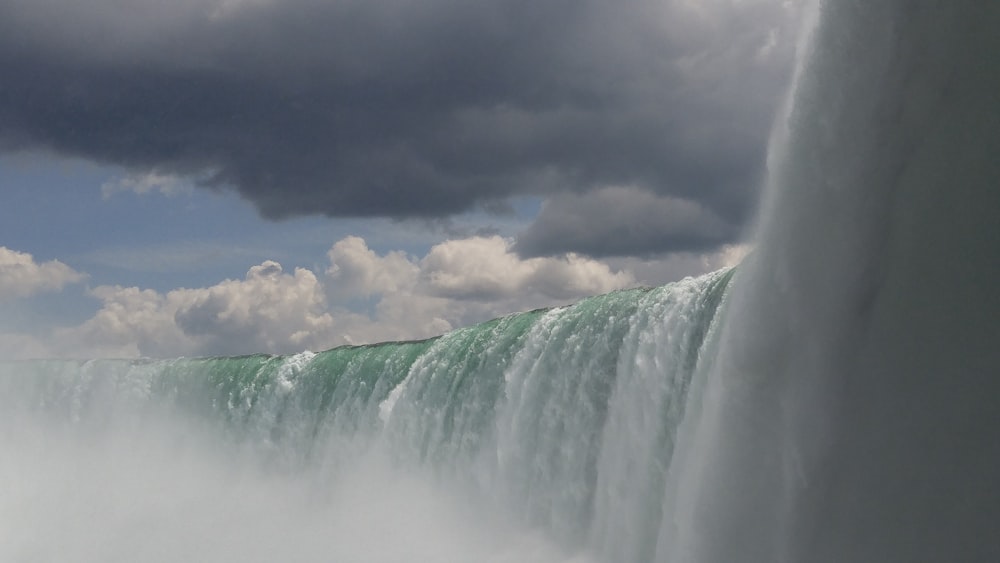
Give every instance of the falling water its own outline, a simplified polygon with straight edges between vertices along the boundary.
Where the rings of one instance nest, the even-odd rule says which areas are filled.
[[[949,2],[891,0],[876,2],[822,2],[811,45],[803,55],[789,109],[772,140],[769,185],[764,199],[755,256],[745,263],[732,295],[697,420],[688,420],[682,445],[685,453],[674,469],[679,483],[671,518],[680,531],[662,543],[657,561],[733,562],[831,562],[998,561],[1000,545],[994,530],[1000,516],[1000,316],[1000,158],[1000,4],[993,2]]]
[[[576,562],[647,560],[653,553],[663,507],[662,489],[677,427],[733,271],[722,271],[658,288],[623,291],[588,299],[569,307],[518,314],[423,341],[340,348],[317,354],[166,360],[33,361],[0,363],[0,401],[4,457],[0,473],[9,487],[0,508],[0,524],[7,532],[0,544],[0,560],[72,559],[79,561],[275,560]]]

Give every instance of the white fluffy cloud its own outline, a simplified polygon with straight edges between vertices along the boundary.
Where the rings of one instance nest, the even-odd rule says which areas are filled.
[[[672,280],[678,280],[688,276],[735,266],[741,262],[744,257],[752,251],[753,246],[748,244],[726,245],[705,253],[683,252],[673,253],[660,257],[645,259],[631,257],[627,258],[613,258],[607,260],[608,264],[615,269],[631,272],[640,284],[649,286],[662,284]]]
[[[19,358],[30,358],[49,357],[55,355],[46,346],[44,342],[31,335],[13,332],[0,332],[0,359]]]
[[[65,285],[78,282],[84,279],[85,275],[56,260],[40,263],[36,262],[31,254],[12,250],[0,245],[0,301],[16,298],[25,297],[44,292],[61,290]]]
[[[512,251],[512,241],[498,236],[449,240],[433,246],[421,259],[395,250],[380,256],[369,248],[362,238],[348,237],[335,244],[328,254],[332,265],[327,270],[330,295],[345,297],[363,297],[375,299],[374,311],[364,322],[341,326],[340,338],[351,343],[430,337],[455,328],[516,311],[567,303],[583,297],[633,285],[636,281],[628,272],[614,271],[603,263],[573,255],[561,257],[521,259]]]
[[[331,292],[335,295],[346,297],[366,297],[398,291],[409,287],[416,278],[419,268],[403,251],[392,251],[381,257],[369,249],[364,239],[356,236],[349,236],[335,243],[328,253],[330,265],[326,273],[332,282]]]
[[[338,345],[430,337],[461,326],[519,310],[566,303],[582,297],[635,284],[630,273],[612,270],[606,264],[574,255],[557,258],[520,259],[511,249],[511,241],[498,237],[475,237],[436,244],[422,259],[397,250],[378,255],[360,237],[347,237],[334,244],[328,252],[329,264],[322,277],[302,267],[286,273],[276,261],[266,261],[251,268],[242,280],[226,280],[209,287],[173,290],[165,293],[133,287],[101,286],[90,291],[102,304],[96,315],[80,325],[56,331],[57,348],[67,355],[104,356],[160,356],[237,354],[263,351],[281,353],[324,349]]]
[[[754,246],[750,244],[731,244],[723,245],[717,252],[707,255],[703,258],[703,263],[706,269],[713,270],[719,269],[725,267],[733,267],[737,265],[753,250]]]
[[[433,247],[420,263],[421,275],[431,294],[448,298],[487,301],[523,296],[547,297],[556,300],[569,299],[606,292],[633,284],[634,280],[628,272],[614,272],[604,263],[571,254],[561,257],[522,259],[513,252],[511,241],[498,236],[445,241]]]
[[[431,247],[423,258],[400,251],[374,252],[361,237],[347,237],[334,244],[327,254],[330,263],[320,275],[302,267],[286,272],[278,262],[266,261],[250,268],[242,279],[227,279],[209,287],[176,289],[165,293],[136,287],[100,286],[89,291],[101,303],[98,312],[80,325],[54,330],[49,349],[66,356],[101,357],[228,355],[258,352],[283,353],[326,349],[337,345],[424,338],[511,312],[569,303],[587,296],[648,282],[666,262],[604,262],[572,254],[557,257],[521,258],[512,250],[512,240],[496,236],[449,240]],[[745,249],[734,247],[709,255],[684,257],[682,266],[700,271],[717,268],[739,257]],[[35,339],[26,354],[47,354]],[[1,341],[17,349],[18,335],[7,335]],[[73,271],[56,262],[55,271]]]
[[[276,262],[266,261],[249,269],[244,280],[225,280],[209,288],[179,289],[164,293],[132,287],[100,286],[90,292],[104,303],[98,313],[80,326],[60,331],[58,335],[76,354],[94,352],[100,355],[125,356],[155,356],[237,354],[263,351],[288,352],[326,345],[333,325],[320,282],[311,271],[299,268],[289,275]]]

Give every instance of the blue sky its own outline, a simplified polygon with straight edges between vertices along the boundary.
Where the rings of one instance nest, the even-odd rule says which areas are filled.
[[[663,283],[734,263],[746,248],[741,244],[759,190],[771,120],[784,94],[795,49],[798,7],[796,2],[633,0],[625,11],[598,2],[525,4],[503,0],[489,10],[437,0],[418,5],[348,0],[230,1],[200,0],[169,6],[147,0],[128,3],[0,0],[0,256],[0,357],[215,355],[261,351],[282,353],[388,339],[422,338],[508,312],[558,304],[622,287]]]
[[[418,255],[444,237],[434,227],[418,220],[398,221],[382,218],[327,218],[319,216],[300,216],[276,221],[262,219],[253,205],[229,190],[195,189],[192,182],[179,178],[165,191],[156,188],[143,192],[118,187],[134,176],[126,169],[50,155],[17,154],[0,158],[0,178],[5,204],[0,211],[0,236],[9,248],[30,252],[40,259],[58,259],[86,270],[92,283],[137,285],[163,291],[182,286],[199,286],[244,273],[248,266],[272,258],[290,267],[315,267],[333,242],[350,235],[362,236],[375,251],[401,250]],[[538,202],[523,199],[513,214],[497,217],[469,213],[452,219],[456,223],[474,228],[487,227],[510,237],[537,213]]]

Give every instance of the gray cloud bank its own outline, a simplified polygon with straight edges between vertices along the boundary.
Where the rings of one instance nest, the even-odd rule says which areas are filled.
[[[668,228],[632,236],[641,253],[700,248],[731,240],[745,220],[761,174],[769,125],[788,77],[794,42],[795,4],[781,1],[577,0],[462,2],[455,0],[208,0],[158,1],[0,0],[0,151],[47,150],[147,172],[189,175],[205,186],[236,189],[270,219],[317,212],[331,216],[443,217],[479,206],[490,208],[515,195],[552,196],[541,219],[564,218],[560,227],[533,226],[520,250],[532,255],[563,249],[597,255],[630,255],[632,246],[603,244],[601,216],[593,216],[594,202],[612,186],[626,186],[628,198],[608,229],[630,222],[629,209],[647,218],[642,202],[655,200],[657,209],[675,203]],[[566,223],[570,214],[591,224],[593,236],[573,238]],[[713,218],[713,227],[675,216],[687,210]]]

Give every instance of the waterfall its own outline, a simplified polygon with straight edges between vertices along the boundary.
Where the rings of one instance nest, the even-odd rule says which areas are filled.
[[[740,283],[734,287],[702,401],[702,415],[684,430],[684,457],[674,467],[680,483],[672,517],[682,532],[662,543],[657,561],[741,562],[833,562],[994,561],[1000,559],[1000,543],[991,530],[1000,515],[1000,429],[996,422],[1000,406],[1000,296],[994,286],[1000,271],[1000,160],[999,63],[1000,6],[994,3],[892,0],[884,2],[822,2],[811,41],[802,55],[790,104],[772,140],[768,184],[762,207],[756,252],[741,268]]]

